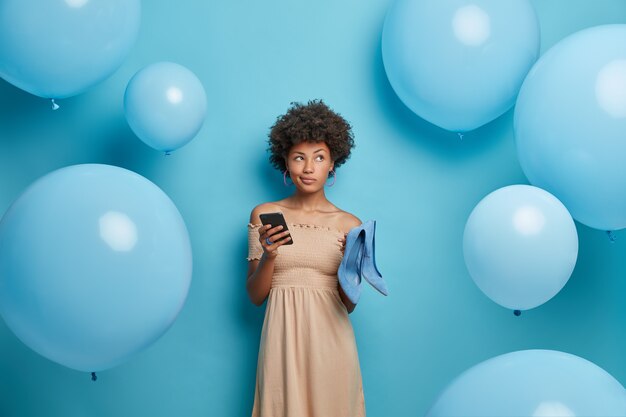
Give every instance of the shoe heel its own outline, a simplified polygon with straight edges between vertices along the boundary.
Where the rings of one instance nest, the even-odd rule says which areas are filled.
[[[375,261],[375,221],[370,220],[366,223],[365,230],[366,233],[364,254],[362,259],[361,266],[362,275],[377,291],[386,296],[388,295],[388,290],[387,285],[377,267]]]

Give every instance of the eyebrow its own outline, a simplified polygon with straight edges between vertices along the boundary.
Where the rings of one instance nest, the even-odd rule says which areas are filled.
[[[324,151],[325,153],[326,150],[322,148],[321,148],[317,150],[312,153],[316,153],[322,151]],[[300,154],[304,155],[305,153],[299,151],[295,151],[292,153]]]

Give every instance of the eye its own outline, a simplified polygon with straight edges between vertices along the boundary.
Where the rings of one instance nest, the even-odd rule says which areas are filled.
[[[293,159],[296,161],[302,160],[302,156],[295,156]]]
[[[324,157],[322,155],[318,155],[316,158],[317,161],[321,161],[320,162],[324,160]]]

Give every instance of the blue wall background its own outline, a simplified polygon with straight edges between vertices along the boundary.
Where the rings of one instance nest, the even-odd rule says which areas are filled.
[[[460,372],[485,359],[514,350],[537,348],[562,350],[592,360],[626,385],[626,234],[620,231],[612,244],[603,232],[577,224],[580,243],[578,264],[567,286],[551,301],[518,317],[488,300],[473,283],[464,267],[461,238],[468,214],[483,196],[502,186],[526,182],[515,153],[511,112],[460,139],[419,119],[401,104],[389,86],[381,61],[380,38],[385,13],[392,0],[242,1],[144,1],[140,39],[121,68],[109,79],[82,95],[61,101],[61,109],[53,112],[47,102],[0,81],[0,212],[4,212],[21,191],[40,176],[63,166],[92,162],[113,164],[136,171],[161,187],[177,205],[189,228],[194,254],[194,276],[188,300],[176,323],[158,342],[126,364],[99,374],[98,381],[44,359],[22,344],[0,320],[0,417],[78,416],[248,416],[251,410],[259,339],[264,310],[249,303],[245,290],[246,223],[252,206],[287,195],[280,174],[268,166],[265,139],[269,127],[291,102],[321,97],[353,123],[357,146],[350,161],[338,171],[337,183],[327,194],[341,208],[378,221],[377,262],[391,288],[387,299],[368,288],[351,318],[357,336],[368,416],[422,416],[439,391]],[[127,81],[140,67],[162,59],[177,62],[194,71],[205,85],[209,101],[208,119],[196,140],[167,157],[136,140],[123,118],[122,98]],[[534,0],[542,31],[542,52],[570,33],[601,23],[626,23],[626,3],[622,0]]]

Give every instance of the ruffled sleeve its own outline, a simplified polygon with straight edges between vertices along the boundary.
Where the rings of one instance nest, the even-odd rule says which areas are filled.
[[[256,224],[248,223],[248,254],[247,261],[255,260],[259,260],[263,253],[263,247],[259,241],[259,237],[258,230],[261,226],[261,224]]]

